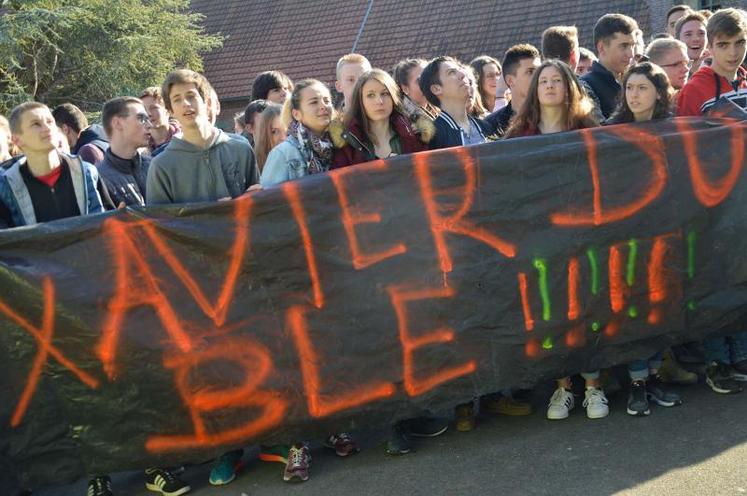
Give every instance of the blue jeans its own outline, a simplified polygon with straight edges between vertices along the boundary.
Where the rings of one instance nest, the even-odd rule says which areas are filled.
[[[729,336],[708,338],[703,341],[706,363],[708,364],[715,362],[726,364],[733,364],[747,359],[747,332],[739,332]]]
[[[649,370],[657,370],[661,367],[663,359],[663,352],[658,352],[647,360],[637,360],[628,364],[628,370],[631,380],[635,381],[640,380],[644,380],[649,377]]]
[[[588,372],[582,372],[580,375],[586,380],[595,380],[600,378],[600,372],[601,371],[597,370],[596,371]]]

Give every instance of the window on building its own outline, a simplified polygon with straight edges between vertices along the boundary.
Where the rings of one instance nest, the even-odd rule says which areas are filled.
[[[708,9],[714,12],[722,7],[720,1],[718,0],[700,0],[700,9]]]

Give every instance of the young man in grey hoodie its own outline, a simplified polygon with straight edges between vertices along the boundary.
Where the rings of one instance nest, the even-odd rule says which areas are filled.
[[[210,122],[209,109],[211,95],[209,83],[205,77],[191,70],[181,69],[170,72],[163,84],[162,93],[166,108],[182,127],[183,134],[181,138],[174,137],[164,151],[152,160],[147,178],[146,204],[163,204],[214,201],[238,197],[260,181],[252,148],[246,140],[226,134]]]
[[[213,125],[216,109],[213,105],[214,93],[207,79],[200,74],[190,70],[181,69],[170,72],[162,86],[162,95],[166,108],[181,126],[183,134],[181,138],[174,136],[162,153],[152,159],[146,180],[146,204],[166,204],[215,201],[236,198],[259,183],[259,172],[256,166],[254,153],[248,141],[241,137],[224,133]],[[217,459],[211,472],[209,482],[214,485],[224,485],[235,479],[235,469],[243,454],[243,450],[235,450],[224,454]]]

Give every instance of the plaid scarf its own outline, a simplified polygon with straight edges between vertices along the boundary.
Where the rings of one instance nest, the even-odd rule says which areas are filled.
[[[328,171],[331,166],[334,148],[328,133],[326,131],[322,136],[318,136],[310,132],[298,121],[292,120],[288,129],[288,134],[295,137],[301,145],[305,154],[308,158],[308,174],[314,174]]]

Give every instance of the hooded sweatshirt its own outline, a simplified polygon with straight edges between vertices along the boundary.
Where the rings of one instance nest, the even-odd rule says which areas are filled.
[[[702,66],[693,76],[680,91],[677,98],[677,116],[699,116],[704,114],[721,98],[728,99],[741,108],[747,110],[747,84],[745,80],[747,74],[741,67],[738,71],[736,81],[730,81],[726,78],[719,75],[709,66]]]
[[[104,159],[104,154],[110,145],[102,128],[98,125],[92,125],[82,131],[75,145],[71,150],[71,153],[79,155],[84,161],[97,165]]]
[[[259,177],[253,150],[247,141],[241,138],[232,137],[217,128],[215,138],[207,149],[203,149],[178,137],[173,137],[164,151],[153,158],[147,175],[146,192],[146,204],[162,204],[216,201],[222,198],[236,198],[245,192],[249,186],[258,183]]]

